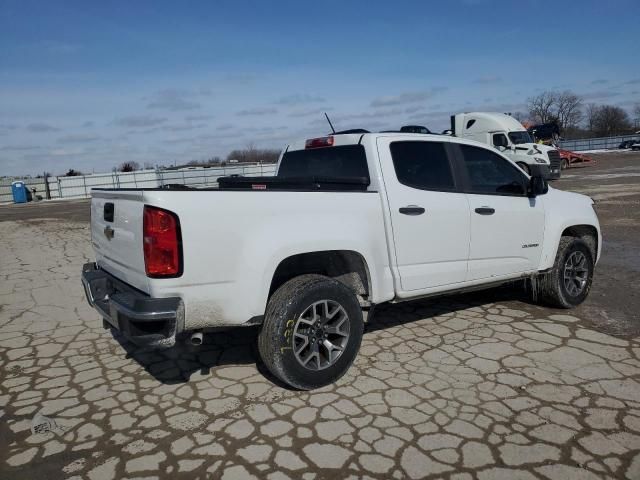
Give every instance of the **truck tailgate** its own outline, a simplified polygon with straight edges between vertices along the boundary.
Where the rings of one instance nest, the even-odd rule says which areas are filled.
[[[91,236],[98,266],[124,282],[146,293],[149,293],[149,284],[145,269],[143,247],[143,215],[144,203],[142,199],[143,191],[126,191],[110,192],[93,190],[92,194],[91,209]]]

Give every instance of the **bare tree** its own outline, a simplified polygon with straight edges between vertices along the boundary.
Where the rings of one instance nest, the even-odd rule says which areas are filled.
[[[527,99],[527,107],[532,120],[541,123],[545,123],[557,121],[557,115],[555,109],[557,93],[550,91],[545,91],[538,95]]]
[[[72,168],[70,168],[67,172],[67,173],[62,176],[64,176],[68,177],[75,176],[79,176],[83,175],[81,171],[76,170]]]
[[[585,108],[585,117],[587,130],[590,132],[594,132],[595,124],[599,109],[599,105],[592,103],[588,103]]]
[[[127,161],[119,165],[118,170],[118,171],[123,172],[131,172],[135,171],[140,170],[140,166],[137,162],[133,161]]]
[[[515,119],[522,123],[523,121],[527,120],[527,114],[524,113],[519,111],[517,111],[512,114],[512,115]]]
[[[631,122],[628,114],[623,108],[610,105],[600,105],[597,109],[593,122],[593,130],[596,135],[601,136],[608,136],[621,134],[631,129]]]
[[[640,126],[640,103],[636,103],[633,108],[634,122],[634,128],[639,128]]]
[[[582,99],[577,95],[568,90],[562,92],[555,95],[555,108],[557,120],[560,127],[561,131],[576,127],[581,121],[583,116],[582,109]]]
[[[528,99],[527,104],[531,118],[535,121],[541,123],[545,123],[556,122],[563,134],[568,130],[574,130],[582,119],[583,115],[582,110],[582,100],[579,96],[568,90],[560,92],[554,91],[545,91],[538,95]]]

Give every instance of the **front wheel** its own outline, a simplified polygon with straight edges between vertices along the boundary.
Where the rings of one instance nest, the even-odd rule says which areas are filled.
[[[572,308],[581,304],[587,297],[592,284],[594,268],[594,261],[591,250],[583,240],[573,237],[562,237],[559,246],[554,265],[551,271],[538,277],[539,295],[543,302],[559,308]]]
[[[342,283],[322,275],[308,274],[291,279],[280,287],[269,300],[262,329],[258,339],[258,346],[261,358],[269,370],[282,381],[298,389],[308,390],[331,384],[343,376],[352,364],[359,350],[363,332],[363,320],[361,308],[355,294]]]

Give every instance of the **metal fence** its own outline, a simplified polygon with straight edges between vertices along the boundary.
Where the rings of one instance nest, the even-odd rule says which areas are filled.
[[[81,198],[90,196],[91,188],[155,188],[170,184],[179,184],[197,187],[217,187],[217,178],[231,175],[254,176],[271,176],[275,174],[276,164],[251,164],[234,166],[202,168],[191,168],[176,170],[145,170],[133,172],[118,172],[67,177],[48,177],[49,198],[53,199],[68,198]],[[36,189],[36,195],[47,199],[47,191],[44,178],[13,178],[0,180],[0,203],[13,202],[11,183],[17,180],[23,181],[29,190]]]
[[[617,149],[621,142],[628,140],[640,140],[640,135],[625,135],[621,136],[604,137],[584,139],[570,140],[564,140],[559,142],[559,146],[560,148],[576,152],[589,150],[612,149]]]

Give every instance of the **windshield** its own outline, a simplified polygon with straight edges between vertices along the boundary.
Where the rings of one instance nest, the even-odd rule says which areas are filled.
[[[533,141],[531,137],[527,131],[517,131],[508,133],[509,138],[513,144],[518,145],[518,144],[533,143]]]

